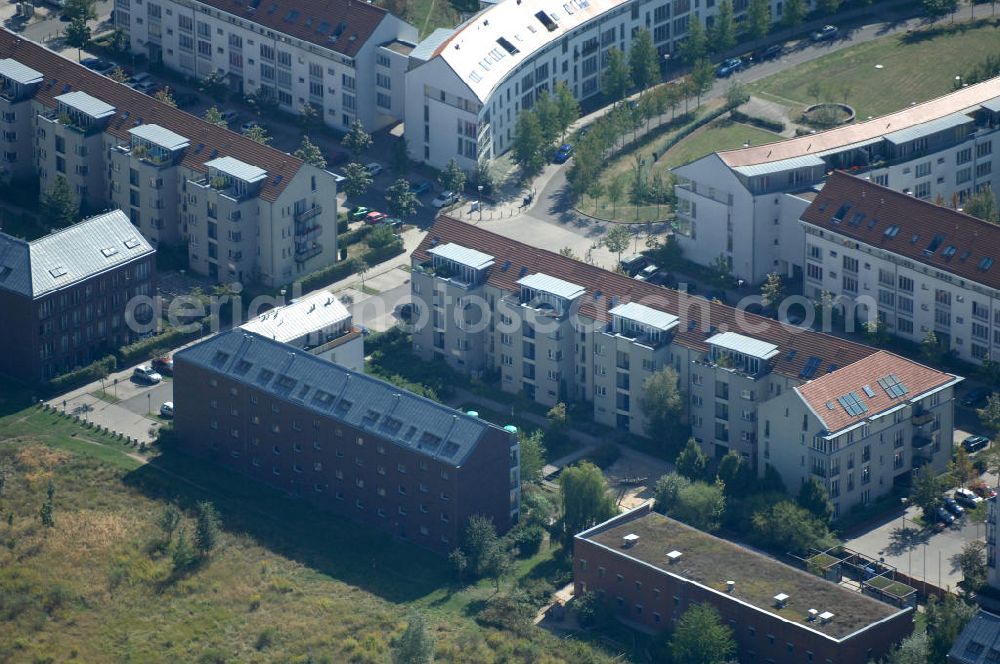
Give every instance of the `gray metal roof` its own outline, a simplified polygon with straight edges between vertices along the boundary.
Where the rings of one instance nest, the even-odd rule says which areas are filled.
[[[634,302],[630,302],[615,307],[609,310],[609,314],[635,321],[639,323],[665,332],[677,326],[679,321],[677,316]]]
[[[147,141],[165,149],[172,151],[182,149],[190,145],[190,140],[166,128],[156,124],[143,124],[129,130],[131,135]]]
[[[891,143],[900,144],[966,124],[972,124],[975,120],[965,112],[956,112],[934,120],[902,129],[885,135],[885,139]]]
[[[770,162],[766,162],[754,165],[733,167],[734,171],[748,177],[777,173],[800,168],[820,166],[825,166],[825,162],[818,156],[814,155],[808,155]]]
[[[997,97],[986,101],[982,103],[982,108],[983,108],[992,112],[1000,112],[1000,97]]]
[[[436,246],[428,250],[431,255],[455,262],[460,264],[477,270],[486,268],[493,265],[495,259],[491,255],[453,243]]]
[[[13,59],[6,58],[0,60],[0,76],[24,85],[39,83],[43,80],[43,74]]]
[[[153,249],[122,211],[116,210],[88,219],[28,243],[0,233],[0,287],[36,298],[54,290],[60,289],[142,256],[154,253]]]
[[[982,664],[986,662],[996,662],[1000,656],[1000,617],[980,609],[958,637],[948,655],[948,661],[964,664]]]
[[[227,156],[211,160],[205,163],[206,167],[213,168],[221,172],[249,183],[253,183],[261,180],[266,179],[267,173],[264,169],[258,167],[244,162],[232,157]]]
[[[585,288],[579,285],[554,277],[541,273],[535,273],[521,278],[517,282],[520,286],[547,293],[569,300],[572,300],[584,294]]]
[[[420,42],[410,53],[410,58],[424,62],[430,60],[437,48],[447,40],[455,33],[455,29],[437,28],[430,35]]]
[[[768,360],[779,353],[778,345],[734,332],[722,332],[707,339],[706,343],[735,352],[764,360]]]
[[[470,416],[372,377],[352,372],[343,367],[287,345],[241,329],[234,329],[177,352],[174,359],[189,362],[286,401],[378,436],[410,450],[456,467],[460,467],[489,429],[500,429],[486,421]]]
[[[116,111],[114,107],[99,99],[82,91],[75,91],[54,97],[56,101],[73,108],[95,119],[100,119],[114,115]]]

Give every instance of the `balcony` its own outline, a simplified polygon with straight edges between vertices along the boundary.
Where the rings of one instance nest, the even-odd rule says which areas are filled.
[[[296,242],[313,242],[322,235],[323,227],[317,223],[311,224],[296,220],[294,229]]]
[[[306,247],[297,246],[294,255],[296,262],[304,262],[321,253],[323,249],[321,244],[317,243],[313,243],[312,246]]]
[[[312,207],[300,212],[295,213],[294,218],[296,224],[310,220],[319,215],[322,211],[322,206],[318,205],[311,206]]]
[[[911,419],[912,426],[921,426],[933,421],[935,416],[929,411],[920,411],[914,410],[914,413]]]

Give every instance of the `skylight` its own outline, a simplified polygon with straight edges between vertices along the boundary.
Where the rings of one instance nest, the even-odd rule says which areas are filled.
[[[868,385],[866,385],[862,388],[867,397],[871,398],[875,398],[876,394],[873,389]]]
[[[113,247],[106,247],[101,249],[101,252],[104,257],[109,258],[113,256],[118,253],[117,248]]]
[[[508,40],[504,37],[500,37],[495,41],[511,55],[519,54],[519,50]]]
[[[885,237],[890,238],[894,238],[898,233],[901,228],[897,225],[890,225],[884,233]]]
[[[811,379],[815,374],[815,373],[822,363],[822,359],[816,356],[812,356],[807,359],[806,364],[800,374],[800,378]]]
[[[61,266],[57,266],[50,269],[49,272],[53,278],[58,278],[64,276],[68,273],[65,268]]]
[[[949,258],[955,254],[957,250],[954,245],[949,245],[945,247],[941,255],[946,258]]]
[[[988,257],[984,257],[978,264],[978,268],[983,271],[989,270],[992,265],[994,261],[993,259]]]
[[[846,395],[838,397],[838,401],[845,410],[850,416],[855,417],[863,414],[869,410],[868,407],[855,392],[851,392]]]
[[[849,203],[843,203],[837,211],[833,216],[831,222],[835,224],[839,224],[845,217],[851,208],[853,206]]]
[[[557,26],[550,16],[544,11],[540,11],[535,14],[536,18],[551,32],[556,30]]]
[[[878,379],[878,383],[886,392],[891,398],[898,398],[904,395],[908,392],[908,388],[901,382],[898,376],[894,374],[891,374]]]

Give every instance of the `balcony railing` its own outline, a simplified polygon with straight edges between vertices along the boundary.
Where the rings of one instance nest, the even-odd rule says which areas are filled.
[[[915,412],[911,419],[912,424],[915,426],[921,426],[933,421],[934,417],[933,413],[926,411],[921,412]]]
[[[312,246],[300,248],[298,246],[295,251],[294,257],[297,262],[304,262],[313,257],[321,253],[323,249],[321,244],[315,242]]]
[[[297,222],[304,222],[317,216],[322,212],[322,206],[318,205],[315,205],[308,209],[300,212],[297,212],[294,216],[294,220]]]
[[[295,240],[298,242],[312,242],[322,235],[323,227],[318,224],[309,224],[297,221],[295,224]]]

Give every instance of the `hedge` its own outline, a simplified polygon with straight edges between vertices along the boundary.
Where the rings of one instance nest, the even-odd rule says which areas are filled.
[[[213,316],[206,316],[200,320],[197,328],[192,331],[186,331],[173,327],[169,327],[161,333],[142,339],[129,345],[119,348],[117,354],[122,364],[126,366],[130,365],[136,361],[148,358],[154,349],[161,348],[174,348],[188,339],[197,337],[210,330]]]
[[[55,392],[64,392],[74,388],[91,382],[116,370],[117,362],[115,355],[108,355],[88,365],[56,377],[49,382],[50,388]]]
[[[734,109],[730,116],[733,121],[748,124],[759,127],[763,129],[778,133],[784,131],[786,126],[784,122],[756,116],[752,116]]]
[[[338,243],[342,246],[348,246],[359,242],[365,239],[374,227],[369,225],[363,225],[354,230],[348,231],[338,236]]]

